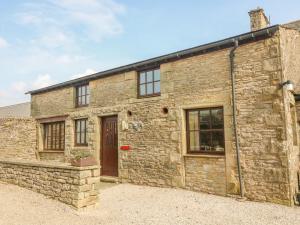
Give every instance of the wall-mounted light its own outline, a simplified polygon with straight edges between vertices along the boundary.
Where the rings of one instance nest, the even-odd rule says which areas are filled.
[[[294,91],[294,83],[292,81],[288,80],[287,81],[282,83],[281,86],[283,88],[284,88],[289,91]]]

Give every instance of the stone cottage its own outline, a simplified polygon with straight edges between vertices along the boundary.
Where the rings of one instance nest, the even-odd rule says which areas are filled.
[[[225,196],[232,195],[240,195],[251,200],[293,205],[298,191],[299,151],[299,132],[297,120],[297,103],[293,94],[300,93],[300,21],[282,25],[269,26],[269,22],[262,9],[257,9],[249,12],[251,20],[251,31],[237,36],[116,68],[30,92],[31,96],[31,113],[37,124],[37,142],[36,153],[39,159],[68,161],[78,151],[87,151],[93,154],[101,166],[101,177],[113,177],[119,181],[146,185],[183,188]]]

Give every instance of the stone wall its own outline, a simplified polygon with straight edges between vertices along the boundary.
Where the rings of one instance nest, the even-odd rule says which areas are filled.
[[[225,162],[224,158],[219,156],[207,158],[203,157],[204,158],[189,156],[185,156],[185,180],[186,188],[192,190],[205,192],[213,194],[224,195],[227,193],[226,188],[226,180],[223,178],[226,177],[225,168]]]
[[[237,115],[238,131],[240,142],[240,146],[242,166],[242,172],[244,180],[245,192],[246,197],[253,200],[266,201],[290,205],[293,201],[290,197],[288,166],[288,155],[286,143],[285,110],[283,93],[279,86],[282,81],[282,73],[280,53],[280,40],[279,33],[276,33],[275,37],[253,43],[237,49],[235,61],[235,66],[237,101]]]
[[[295,102],[294,97],[290,92],[284,90],[283,94],[285,95],[284,99],[286,126],[286,143],[288,154],[289,179],[290,183],[290,194],[292,199],[298,191],[298,179],[297,174],[300,169],[300,165],[299,161],[300,157],[299,146],[300,146],[299,133],[299,124],[296,118],[300,116],[300,111],[297,112],[297,106]],[[295,88],[295,93],[300,93],[300,38],[300,31],[282,27],[280,30],[280,42],[281,54],[283,76],[283,81],[291,80],[294,84]]]
[[[5,119],[0,119],[0,157],[2,158],[27,159],[32,160],[36,158],[36,143],[37,145],[36,138],[36,124],[35,120],[31,119],[3,118]]]
[[[67,115],[66,121],[66,143],[64,155],[67,159],[71,157],[75,151],[83,150],[92,152],[98,160],[100,159],[101,135],[101,117],[111,115],[118,115],[119,145],[131,145],[131,151],[119,151],[119,181],[158,186],[180,187],[223,195],[240,193],[237,173],[235,145],[233,135],[229,48],[166,63],[160,65],[161,77],[161,96],[141,99],[137,97],[137,71],[132,71],[101,79],[90,81],[91,95],[91,103],[89,107],[79,108],[74,108],[74,88],[67,88],[39,94],[32,95],[33,118]],[[235,66],[237,101],[237,111],[238,133],[240,138],[242,170],[245,185],[246,197],[253,200],[274,202],[288,205],[292,204],[288,167],[288,149],[286,135],[286,109],[284,100],[285,96],[278,86],[282,81],[282,74],[279,32],[275,36],[239,46],[236,52]],[[224,107],[225,150],[225,154],[217,159],[213,156],[189,155],[186,149],[186,132],[185,109],[215,107]],[[79,118],[88,118],[88,147],[74,147],[74,120]],[[162,110],[165,106],[169,111],[166,115]],[[43,151],[43,146],[39,146],[39,150]],[[128,115],[127,111],[131,111],[132,115]],[[136,130],[135,124],[139,125]]]
[[[65,152],[66,158],[70,158],[75,151],[82,150],[93,152],[96,158],[100,160],[100,137],[101,117],[109,115],[117,115],[119,127],[119,145],[130,145],[132,150],[128,152],[119,151],[119,179],[124,182],[157,186],[185,187],[183,157],[186,153],[185,140],[185,125],[182,123],[185,117],[185,109],[206,107],[223,106],[225,118],[225,131],[226,152],[230,153],[232,148],[230,92],[229,67],[228,61],[229,49],[193,57],[179,61],[161,65],[161,97],[137,99],[137,73],[133,71],[115,76],[97,80],[90,82],[91,94],[91,103],[89,108],[69,108],[73,103],[74,99],[68,94],[70,90],[55,90],[52,94],[44,93],[32,96],[33,107],[33,116],[38,118],[43,117],[60,115],[64,111],[64,115],[69,115],[66,121],[66,139]],[[89,147],[75,147],[74,142],[74,120],[80,118],[89,118],[88,130],[89,134],[88,141]],[[45,99],[52,98],[55,95],[57,101],[63,98],[60,108],[50,107]],[[210,185],[216,179],[208,172],[204,172],[202,176],[207,177],[203,181]],[[225,172],[225,165],[229,167],[234,163],[232,159],[221,156],[225,162],[220,170]],[[236,178],[220,176],[222,183],[230,182],[236,184]],[[208,158],[203,160],[202,165],[209,167],[216,164]],[[134,124],[141,124],[140,130],[134,129]],[[216,189],[221,196],[225,193],[223,189]],[[168,114],[163,113],[164,106],[170,110]],[[122,123],[128,124],[128,129],[123,129]],[[128,116],[127,111],[131,111],[133,116]],[[195,171],[199,169],[196,162]],[[42,152],[43,146],[39,147]],[[38,110],[34,108],[38,105]]]
[[[42,194],[65,203],[73,206],[76,208],[82,208],[95,205],[98,201],[98,194],[100,178],[99,175],[99,170],[98,166],[85,167],[81,168],[73,167],[65,165],[36,162],[29,162],[0,160],[0,181],[2,181],[20,186]]]

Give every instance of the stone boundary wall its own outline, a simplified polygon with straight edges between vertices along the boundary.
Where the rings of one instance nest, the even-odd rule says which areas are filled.
[[[35,155],[36,147],[36,123],[34,119],[26,118],[0,118],[0,157],[3,158],[34,160],[36,159],[36,153]]]
[[[74,207],[78,209],[96,205],[98,201],[100,178],[100,171],[98,166],[83,167],[81,168],[74,167],[63,164],[55,164],[36,162],[20,162],[16,161],[0,160],[0,181],[17,185],[45,195]]]

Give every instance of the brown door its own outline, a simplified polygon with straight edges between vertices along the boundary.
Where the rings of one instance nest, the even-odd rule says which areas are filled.
[[[101,140],[102,145],[100,157],[101,157],[101,175],[108,176],[118,176],[118,131],[117,116],[112,116],[110,117],[103,117],[102,120],[102,142]]]

